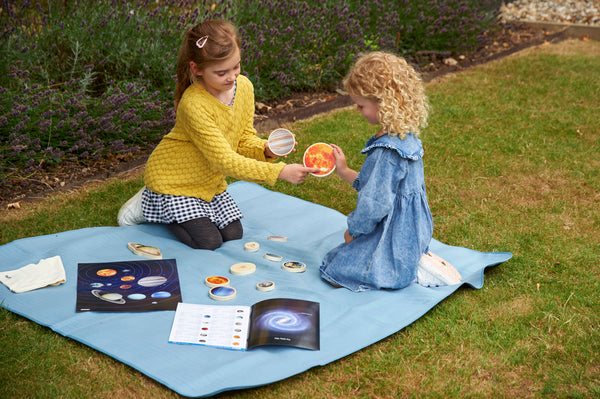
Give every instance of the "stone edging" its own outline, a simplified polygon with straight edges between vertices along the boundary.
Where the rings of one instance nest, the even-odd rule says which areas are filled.
[[[596,26],[581,24],[574,24],[554,22],[511,20],[510,23],[519,23],[535,29],[541,29],[553,33],[562,31],[564,35],[570,38],[579,38],[586,37],[591,40],[600,41],[600,26]]]

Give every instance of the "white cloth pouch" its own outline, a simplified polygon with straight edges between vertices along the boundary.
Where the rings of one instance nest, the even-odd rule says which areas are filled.
[[[57,285],[66,282],[66,276],[61,257],[59,255],[54,257],[43,259],[38,264],[29,264],[18,269],[10,271],[6,271],[0,272],[0,281],[12,291],[16,293],[20,293],[29,291],[52,285]]]

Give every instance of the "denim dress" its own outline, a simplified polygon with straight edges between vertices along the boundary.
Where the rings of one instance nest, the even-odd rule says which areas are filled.
[[[359,174],[351,185],[358,191],[356,209],[347,217],[348,233],[355,239],[348,244],[344,243],[336,247],[326,254],[320,268],[323,279],[354,291],[362,291],[372,289],[397,289],[405,287],[417,278],[417,266],[422,254],[428,252],[433,230],[433,221],[427,200],[422,159],[423,151],[421,140],[409,133],[404,139],[387,135],[370,138],[361,153],[367,155]]]

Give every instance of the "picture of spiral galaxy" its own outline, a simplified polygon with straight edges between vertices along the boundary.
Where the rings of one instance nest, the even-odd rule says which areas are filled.
[[[114,262],[106,263],[79,263],[78,268],[77,295],[76,311],[80,312],[87,311],[118,311],[133,312],[163,310],[175,310],[178,302],[182,302],[176,263],[175,259],[167,259],[155,260],[149,259],[147,260]]]
[[[319,303],[308,301],[283,298],[277,298],[259,302],[253,305],[253,314],[251,322],[251,337],[248,347],[260,345],[286,345],[315,350],[319,350]]]

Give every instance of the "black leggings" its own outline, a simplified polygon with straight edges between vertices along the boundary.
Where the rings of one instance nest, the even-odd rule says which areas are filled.
[[[242,238],[243,232],[241,221],[237,220],[224,227],[223,229],[219,229],[211,222],[209,218],[204,217],[196,219],[193,219],[179,224],[177,223],[168,224],[167,226],[172,233],[183,243],[195,249],[204,249],[213,250],[219,248],[223,242]]]

